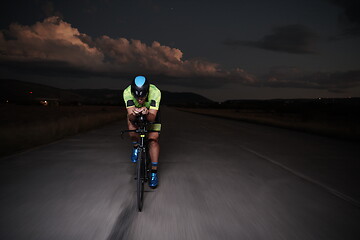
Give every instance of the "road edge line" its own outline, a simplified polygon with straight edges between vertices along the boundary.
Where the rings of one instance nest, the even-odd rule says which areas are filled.
[[[346,201],[359,208],[360,208],[360,202],[359,202],[351,197],[336,190],[335,189],[328,186],[305,175],[290,168],[274,160],[255,151],[249,148],[242,145],[240,147],[245,150],[276,165],[289,172],[297,176],[298,177],[318,186],[325,189],[325,190],[339,198]]]

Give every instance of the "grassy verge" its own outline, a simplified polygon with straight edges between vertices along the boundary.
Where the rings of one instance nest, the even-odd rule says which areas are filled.
[[[284,114],[273,112],[269,112],[261,110],[254,110],[222,109],[211,109],[189,108],[177,108],[178,110],[211,116],[223,118],[243,121],[290,129],[303,131],[328,136],[360,141],[360,124],[356,119],[348,118],[336,118],[328,116],[325,114],[315,114],[311,116],[306,116],[296,113],[288,114]]]
[[[119,107],[87,106],[66,106],[54,107],[32,106],[4,105],[0,107],[1,112],[4,113],[0,120],[0,156],[4,156],[39,145],[44,144],[91,129],[95,128],[108,123],[125,118],[125,110]]]

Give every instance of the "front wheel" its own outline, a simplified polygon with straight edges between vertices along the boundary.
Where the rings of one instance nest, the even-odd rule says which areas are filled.
[[[137,165],[137,203],[138,211],[141,212],[142,210],[143,205],[144,187],[145,174],[144,167],[145,162],[144,159],[144,152],[142,151],[140,151],[138,156]]]

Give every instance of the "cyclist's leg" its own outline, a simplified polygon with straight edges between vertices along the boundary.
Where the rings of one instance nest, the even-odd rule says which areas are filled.
[[[159,140],[159,133],[157,132],[151,132],[148,134],[149,152],[152,164],[152,170],[157,170],[158,161],[160,149]]]
[[[151,188],[155,188],[157,187],[159,182],[158,177],[157,169],[158,167],[158,161],[160,148],[159,143],[159,133],[157,132],[150,132],[148,136],[149,152],[151,160],[152,167],[151,168],[151,173],[150,177],[149,186]]]
[[[138,134],[133,132],[129,132],[129,135],[133,145],[133,147],[131,155],[131,161],[134,163],[136,163],[138,158],[138,146],[139,140],[140,138]],[[136,130],[137,128],[132,122],[127,119],[128,127],[129,130]]]
[[[148,134],[149,148],[149,152],[152,164],[152,170],[157,170],[159,154],[160,151],[159,138],[160,133],[158,132],[151,132]],[[160,110],[158,110],[156,116],[155,120],[155,124],[151,125],[150,129],[153,130],[160,131],[161,129]]]
[[[130,138],[133,143],[135,142],[139,142],[139,138],[140,138],[138,134],[134,132],[129,132],[129,134]],[[128,129],[131,130],[136,130],[137,128],[135,124],[133,123],[128,119],[127,118]]]

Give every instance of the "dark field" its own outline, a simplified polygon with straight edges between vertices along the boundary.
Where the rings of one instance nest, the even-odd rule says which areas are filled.
[[[54,106],[50,107],[40,106],[29,106],[4,104],[0,106],[1,113],[0,122],[0,156],[6,155],[32,147],[50,142],[68,136],[100,126],[113,121],[124,119],[126,111],[122,107],[106,106]]]
[[[360,140],[360,98],[353,99],[327,99],[273,100],[246,100],[228,101],[218,105],[209,106],[180,108],[181,110],[218,117],[226,118],[251,122],[279,127],[283,127],[298,130],[334,137],[343,138],[353,140]]]
[[[0,119],[0,127],[7,126],[21,125],[41,123],[45,123],[51,121],[56,121],[62,119],[72,118],[76,118],[86,116],[112,113],[112,114],[116,113],[121,114],[125,111],[123,107],[113,106],[52,106],[48,107],[39,105],[40,106],[24,105],[18,105],[4,104],[0,106],[0,111],[3,113]]]

